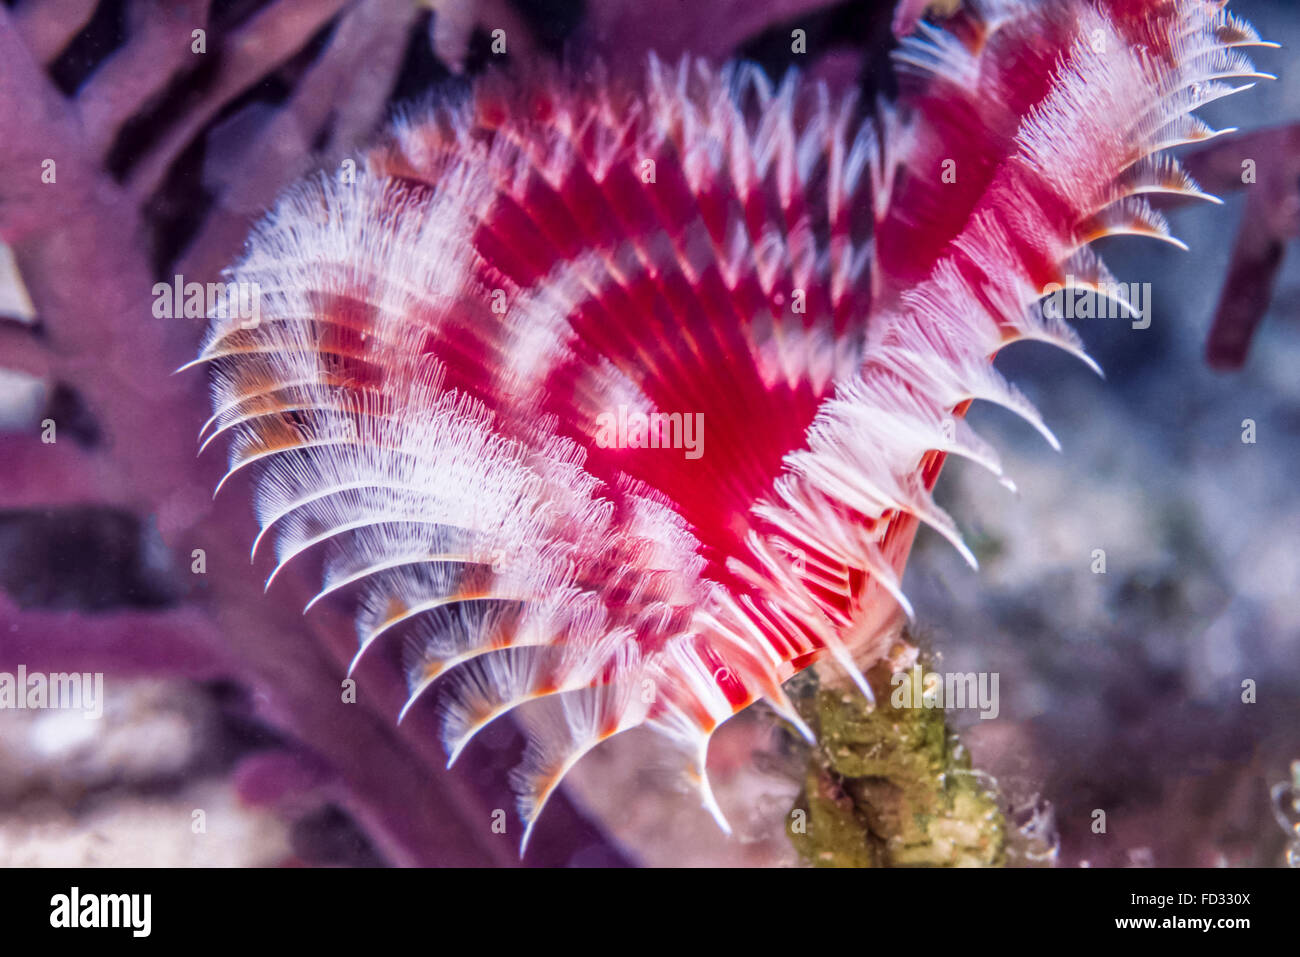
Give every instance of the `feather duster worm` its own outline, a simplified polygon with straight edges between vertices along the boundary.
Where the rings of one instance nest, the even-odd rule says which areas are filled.
[[[361,162],[354,183],[323,176],[294,188],[255,231],[232,279],[260,287],[260,323],[214,318],[198,361],[211,364],[215,412],[203,432],[230,438],[230,472],[256,467],[259,543],[274,538],[279,569],[310,554],[322,562],[323,596],[354,601],[360,658],[377,643],[405,642],[411,708],[437,683],[451,760],[486,723],[532,699],[529,748],[513,778],[528,831],[567,770],[602,739],[642,724],[666,737],[725,829],[705,776],[707,744],[718,724],[760,698],[807,734],[781,683],[820,658],[832,658],[869,695],[861,670],[881,657],[909,607],[899,582],[917,526],[927,524],[976,562],[930,493],[947,454],[962,455],[1001,475],[997,456],[963,421],[975,398],[1008,406],[1056,444],[1032,406],[992,368],[997,351],[1018,339],[1046,340],[1086,358],[1072,329],[1037,305],[1049,283],[1100,286],[1108,276],[1088,244],[1121,232],[1171,239],[1143,193],[1202,194],[1165,149],[1216,135],[1190,112],[1259,76],[1236,48],[1261,44],[1253,30],[1212,3],[1195,0],[977,0],[939,29],[926,23],[897,50],[901,98],[863,121],[861,104],[790,76],[775,88],[755,66],[650,61],[639,76],[487,78],[462,101],[402,120]],[[688,425],[703,427],[692,448],[680,448]]]

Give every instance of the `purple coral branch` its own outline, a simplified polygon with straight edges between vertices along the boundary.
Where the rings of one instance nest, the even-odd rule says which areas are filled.
[[[1244,365],[1252,339],[1269,307],[1287,243],[1300,235],[1300,124],[1273,128],[1228,138],[1190,156],[1185,164],[1193,177],[1211,193],[1225,193],[1246,187],[1249,191],[1229,266],[1206,345],[1206,361],[1214,368],[1231,371]]]
[[[230,262],[247,234],[251,216],[270,205],[286,180],[306,173],[312,161],[312,144],[328,128],[331,148],[336,152],[354,147],[375,125],[392,86],[415,8],[405,0],[361,0],[346,11],[336,29],[336,40],[309,68],[288,101],[249,144],[242,144],[236,159],[228,165],[216,208],[212,211],[177,265],[178,273],[211,278]]]
[[[128,177],[131,193],[142,200],[154,194],[180,154],[216,116],[222,107],[300,50],[312,35],[324,27],[347,5],[345,0],[278,0],[273,5],[260,11],[224,39],[222,57],[215,80],[197,104],[188,110],[141,162],[136,165]]]
[[[132,34],[128,42],[105,61],[77,92],[77,105],[85,127],[89,144],[97,155],[104,156],[126,122],[160,94],[168,82],[186,67],[194,65],[195,57],[191,51],[192,31],[206,23],[210,0],[186,0],[170,3],[148,0],[131,4]]]
[[[0,670],[11,672],[21,664],[31,670],[55,672],[67,669],[71,661],[79,671],[100,671],[115,677],[162,675],[204,679],[236,675],[240,669],[225,651],[210,619],[196,608],[184,607],[154,611],[128,610],[92,615],[69,611],[22,610],[0,593]]]
[[[300,614],[310,588],[304,576],[290,572],[268,597],[246,551],[254,529],[236,480],[225,501],[210,501],[219,465],[210,457],[195,463],[197,425],[207,417],[202,373],[174,376],[171,371],[194,354],[199,324],[153,318],[148,232],[140,205],[179,154],[231,97],[291,55],[344,4],[279,1],[236,31],[215,90],[172,129],[125,188],[114,182],[101,167],[103,146],[130,104],[151,93],[146,83],[117,94],[83,87],[84,100],[67,100],[44,74],[44,55],[27,47],[8,10],[0,8],[0,203],[0,234],[9,243],[40,318],[42,334],[5,324],[5,363],[73,385],[97,420],[101,441],[85,449],[63,435],[47,446],[34,433],[3,436],[6,467],[0,474],[0,507],[44,510],[88,503],[112,505],[152,519],[183,568],[175,577],[192,584],[174,609],[93,614],[18,609],[6,598],[0,606],[0,660],[58,671],[90,669],[123,674],[154,672],[200,677],[231,675],[251,689],[259,716],[290,736],[386,859],[395,864],[516,865],[518,834],[495,834],[491,815],[510,800],[479,781],[474,756],[447,772],[430,714],[416,715],[399,729],[393,721],[406,692],[395,671],[364,682],[353,705],[340,694],[352,631],[326,609]],[[553,801],[530,854],[530,864],[564,863],[578,846],[602,842],[598,832],[561,797]],[[347,94],[340,81],[356,60],[331,56],[314,95],[336,99]],[[272,195],[295,170],[265,163],[249,168],[266,179],[258,195]],[[185,575],[193,548],[205,550],[206,576]],[[41,182],[44,160],[56,161],[56,181]],[[83,122],[82,107],[100,114],[90,128]],[[321,107],[303,103],[300,109],[320,119]],[[371,10],[394,4],[365,3],[353,8]]]
[[[13,14],[13,27],[25,45],[42,64],[48,64],[61,52],[91,17],[97,4],[97,0],[23,0],[16,7]]]

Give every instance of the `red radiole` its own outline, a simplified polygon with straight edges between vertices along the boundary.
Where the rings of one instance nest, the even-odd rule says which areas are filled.
[[[631,76],[609,72],[487,76],[468,97],[404,119],[357,163],[355,178],[321,176],[291,189],[257,228],[230,279],[260,289],[260,321],[214,317],[198,361],[210,364],[215,411],[203,434],[229,437],[231,471],[256,469],[259,537],[274,539],[278,562],[320,561],[323,597],[354,602],[360,658],[378,642],[404,644],[413,707],[436,685],[452,761],[481,727],[526,701],[531,744],[513,779],[528,832],[563,775],[599,741],[641,724],[665,736],[724,829],[705,771],[708,740],[719,724],[760,697],[807,735],[781,684],[814,661],[828,657],[870,695],[863,672],[884,654],[910,610],[899,583],[916,529],[927,524],[976,562],[930,493],[947,454],[966,456],[1001,476],[997,455],[963,420],[975,398],[1010,407],[1056,444],[1032,406],[992,368],[997,351],[1022,338],[1052,342],[1087,359],[1070,327],[1038,304],[1045,287],[1114,288],[1089,243],[1121,233],[1172,239],[1144,193],[1203,194],[1163,149],[1216,136],[1192,111],[1261,77],[1237,48],[1261,44],[1256,32],[1212,3],[1195,0],[979,0],[938,27],[924,22],[897,50],[900,99],[870,108],[791,75],[776,87],[755,66],[651,61]],[[621,409],[698,423],[699,456],[662,444],[607,440]]]

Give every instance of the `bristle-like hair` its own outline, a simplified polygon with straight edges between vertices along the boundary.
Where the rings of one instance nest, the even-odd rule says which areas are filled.
[[[255,232],[231,279],[260,287],[260,320],[215,317],[198,360],[211,364],[214,412],[202,435],[230,437],[230,471],[256,467],[259,538],[274,537],[279,570],[313,555],[324,571],[318,596],[355,601],[360,657],[379,642],[404,642],[412,708],[437,686],[452,760],[484,725],[519,706],[537,713],[524,765],[513,775],[529,830],[566,770],[607,736],[644,723],[673,742],[710,811],[725,825],[704,771],[709,737],[719,724],[760,697],[807,734],[781,683],[819,658],[831,658],[869,695],[862,672],[881,657],[909,605],[899,583],[917,526],[928,525],[976,563],[931,491],[947,454],[963,455],[1003,478],[997,455],[963,420],[974,398],[1005,405],[1056,444],[1037,411],[991,364],[1001,347],[1024,338],[1054,343],[1090,362],[1071,328],[1037,304],[1049,284],[1104,287],[1109,275],[1088,246],[1105,235],[1134,234],[1175,241],[1146,194],[1205,195],[1164,149],[1216,135],[1189,112],[1260,75],[1236,48],[1261,43],[1249,26],[1203,0],[977,0],[939,27],[926,23],[899,48],[900,101],[870,107],[790,75],[776,87],[754,66],[650,59],[640,74],[487,76],[465,100],[406,117],[362,160],[354,183],[321,176],[293,188]]]

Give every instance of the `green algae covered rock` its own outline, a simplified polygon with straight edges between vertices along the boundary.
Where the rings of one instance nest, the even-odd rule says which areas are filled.
[[[845,867],[898,866],[1002,866],[1006,861],[1007,827],[992,780],[972,769],[969,754],[947,727],[943,708],[897,707],[890,701],[901,682],[916,682],[916,674],[908,671],[895,678],[888,666],[879,666],[868,674],[877,702],[874,708],[857,689],[822,686],[811,669],[788,687],[804,717],[818,734],[818,743],[809,756],[803,788],[786,828],[799,853],[814,866]],[[921,689],[911,687],[910,701],[921,701]]]

